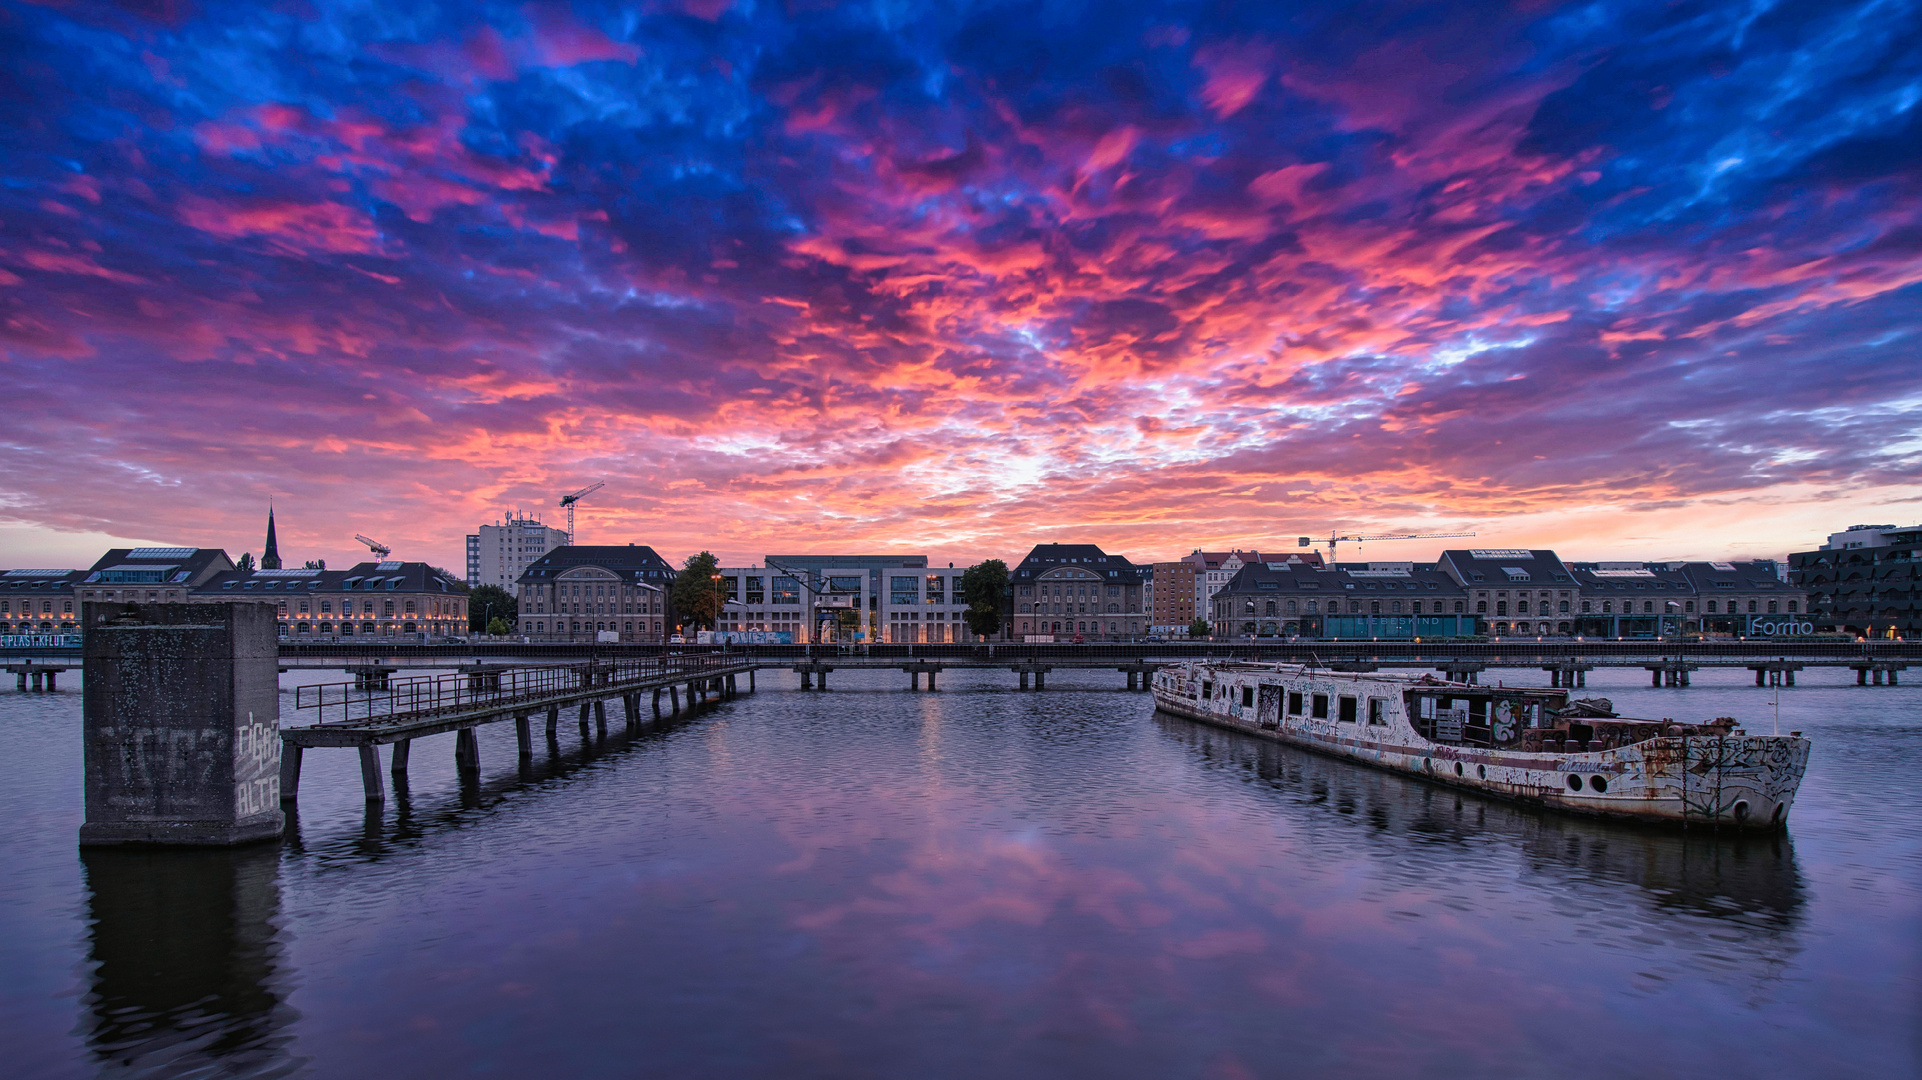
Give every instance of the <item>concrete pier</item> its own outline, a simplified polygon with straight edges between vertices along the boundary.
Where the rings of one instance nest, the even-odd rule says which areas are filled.
[[[79,837],[83,845],[136,844],[226,845],[277,838],[285,825],[280,803],[281,738],[279,733],[278,638],[274,610],[260,603],[178,604],[127,604],[83,603],[85,795],[86,815]]]

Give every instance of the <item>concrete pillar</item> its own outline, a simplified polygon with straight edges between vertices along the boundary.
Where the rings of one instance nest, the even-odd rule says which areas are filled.
[[[362,743],[357,748],[366,802],[370,804],[380,804],[384,802],[384,787],[380,772],[380,765],[377,747],[371,743]]]
[[[678,689],[677,685],[670,684],[667,689],[670,695],[671,716],[676,717],[680,716],[680,703]]]
[[[1766,668],[1758,666],[1754,668],[1755,674],[1755,685],[1759,687],[1765,685],[1765,678]]]
[[[1784,671],[1785,686],[1792,687],[1795,685],[1795,672],[1792,668]]]
[[[828,689],[827,684],[827,669],[823,668],[818,673],[818,690],[825,691]]]
[[[1586,672],[1582,670],[1576,671],[1577,685],[1579,687],[1585,688],[1586,682]]]
[[[1652,669],[1652,686],[1659,687],[1662,685],[1661,679],[1662,673],[1660,668]]]
[[[737,674],[730,673],[726,678],[726,692],[728,697],[731,698],[738,696],[738,687]]]
[[[279,797],[284,802],[293,802],[296,798],[302,761],[303,748],[297,744],[283,744],[279,769]]]
[[[1857,675],[1857,686],[1866,685],[1867,681],[1867,668],[1857,667],[1855,671]]]
[[[523,714],[518,714],[515,718],[515,724],[518,748],[518,754],[520,758],[531,758],[533,754],[530,716]]]
[[[914,669],[909,669],[910,679],[910,687],[911,691],[919,691],[919,672]]]
[[[17,690],[23,692],[28,691],[28,675],[26,669],[21,669],[16,672],[17,678]]]
[[[44,691],[44,673],[36,671],[32,673],[32,690],[36,692]]]
[[[83,730],[86,817],[79,836],[82,844],[140,843],[226,845],[280,837],[285,821],[280,805],[281,735],[278,728],[278,634],[272,606],[258,603],[136,604],[84,602],[82,608],[84,665]]]
[[[397,778],[406,776],[410,756],[411,740],[402,739],[392,745],[390,765],[390,772]]]
[[[1034,690],[1040,691],[1045,689],[1045,670],[1037,669],[1034,673]]]
[[[589,723],[591,712],[591,702],[582,702],[580,706],[577,724],[580,736],[583,740],[589,739]]]
[[[1899,685],[1899,669],[1892,668],[1888,670],[1888,684],[1891,686]]]
[[[51,670],[45,673],[45,688],[47,692],[53,692],[57,691],[57,677],[60,672]]]
[[[654,718],[657,720],[661,717],[661,707],[660,702],[661,698],[662,688],[655,687],[652,693],[652,706]]]
[[[931,693],[937,689],[936,680],[938,669],[931,669],[927,672],[928,678],[928,689]]]
[[[477,729],[470,727],[464,727],[457,730],[456,755],[457,772],[477,772],[479,768]]]
[[[1025,669],[1017,669],[1019,690],[1029,690],[1029,672]]]
[[[607,734],[607,725],[605,703],[604,699],[598,699],[593,702],[594,707],[596,732],[599,738],[605,739]]]
[[[1884,679],[1884,671],[1880,668],[1874,669],[1872,677],[1873,685],[1883,685]]]
[[[755,679],[756,669],[750,668],[747,673],[748,677],[748,693],[754,693],[756,689]]]
[[[557,738],[558,725],[560,714],[559,706],[552,706],[547,711],[545,729],[546,736],[551,741]]]
[[[810,673],[805,669],[800,670],[801,680],[800,689],[805,691],[813,689],[810,679]]]

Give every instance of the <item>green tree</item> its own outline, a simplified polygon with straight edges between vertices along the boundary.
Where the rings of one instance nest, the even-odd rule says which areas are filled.
[[[684,629],[714,628],[717,620],[719,590],[714,579],[718,571],[718,559],[711,552],[703,551],[687,558],[670,589],[670,602]]]
[[[235,565],[237,570],[246,571],[253,571],[256,567],[255,560],[250,551],[242,555]]]
[[[1211,626],[1205,619],[1197,617],[1189,628],[1189,636],[1195,638],[1207,638],[1211,633]]]
[[[496,616],[487,623],[486,632],[491,635],[500,636],[511,633],[511,628],[507,621],[503,618]]]
[[[470,632],[511,633],[518,622],[518,601],[502,587],[491,585],[484,585],[471,592],[468,603]],[[503,622],[508,628],[499,632],[490,628],[495,621]]]
[[[964,616],[971,633],[984,637],[998,633],[1001,629],[1003,601],[1007,594],[1009,574],[1006,564],[999,559],[991,559],[971,566],[965,571],[961,580],[962,593],[969,606]]]

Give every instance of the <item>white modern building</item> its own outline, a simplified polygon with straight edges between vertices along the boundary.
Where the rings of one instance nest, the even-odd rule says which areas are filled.
[[[951,643],[969,640],[964,615],[968,606],[960,588],[965,566],[930,567],[926,555],[769,556],[770,565],[719,569],[723,604],[719,628],[724,631],[767,631],[792,633],[794,642],[851,642],[856,640],[887,643]]]
[[[505,589],[511,595],[519,596],[519,579],[530,565],[552,550],[567,543],[566,531],[544,526],[540,521],[515,512],[495,524],[479,526],[477,534],[467,535],[467,583],[470,588],[492,585]]]

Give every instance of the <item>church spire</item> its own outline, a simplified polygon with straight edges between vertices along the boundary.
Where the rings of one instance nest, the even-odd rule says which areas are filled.
[[[273,511],[271,503],[264,550],[259,563],[259,568],[264,570],[268,569],[277,570],[283,568],[277,548],[277,541]]]

